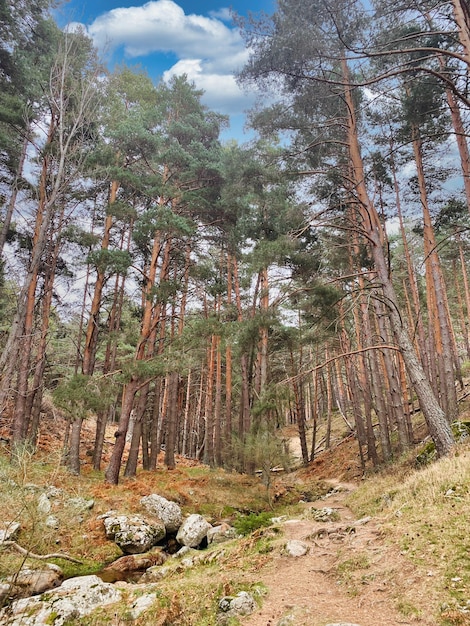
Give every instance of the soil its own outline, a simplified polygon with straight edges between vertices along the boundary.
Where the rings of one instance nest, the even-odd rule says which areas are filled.
[[[392,626],[407,624],[431,626],[436,623],[421,604],[425,603],[427,582],[414,568],[392,545],[388,545],[378,521],[371,519],[357,520],[345,504],[346,497],[355,488],[354,484],[331,480],[332,494],[314,503],[305,503],[302,518],[286,520],[282,525],[283,533],[282,544],[291,539],[301,540],[310,548],[306,556],[290,557],[283,555],[282,550],[274,549],[272,558],[257,574],[257,580],[264,584],[268,591],[260,610],[243,620],[244,626],[323,626],[327,625]],[[336,521],[316,522],[311,509],[333,508],[336,514]]]

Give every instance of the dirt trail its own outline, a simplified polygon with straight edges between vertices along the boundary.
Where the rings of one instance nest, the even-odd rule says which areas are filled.
[[[430,626],[436,623],[423,610],[420,618],[416,614],[417,602],[423,602],[419,589],[424,581],[395,548],[386,544],[379,525],[374,519],[359,524],[344,503],[346,495],[355,488],[353,484],[331,482],[335,490],[328,498],[305,504],[305,511],[301,518],[282,523],[283,537],[276,546],[271,562],[257,573],[257,577],[268,589],[262,608],[242,621],[245,626],[324,626],[328,624],[356,624],[360,626],[395,626],[402,624]],[[310,547],[307,555],[295,558],[284,556],[281,549],[288,539],[301,540]],[[337,521],[316,522],[310,509],[321,509],[326,507],[335,509]]]

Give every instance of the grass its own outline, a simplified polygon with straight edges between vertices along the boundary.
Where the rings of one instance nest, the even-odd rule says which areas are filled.
[[[404,463],[393,472],[380,476],[375,476],[373,481],[368,481],[350,497],[349,503],[359,517],[368,514],[380,517],[389,541],[398,545],[401,551],[432,583],[433,602],[442,625],[469,623],[470,571],[470,535],[468,531],[468,523],[470,508],[470,444],[462,444],[455,455],[444,458],[420,470],[412,469],[410,463]],[[400,609],[404,614],[408,609],[406,600]]]

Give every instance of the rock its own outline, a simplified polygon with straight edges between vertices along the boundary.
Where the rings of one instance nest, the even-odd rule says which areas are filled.
[[[133,620],[137,619],[147,610],[152,606],[156,599],[156,593],[152,594],[148,594],[138,597],[133,603],[130,610],[130,615]]]
[[[19,531],[21,526],[18,522],[9,521],[5,521],[1,523],[0,532],[0,543],[6,541],[10,541],[15,540]]]
[[[11,590],[12,589],[11,584],[7,583],[0,583],[0,605],[4,605],[6,599],[10,596]]]
[[[37,504],[38,511],[44,515],[48,515],[50,513],[52,506],[50,501],[48,497],[45,493],[42,493],[39,497],[38,502],[38,506]]]
[[[12,597],[20,597],[22,598],[40,594],[48,590],[58,587],[63,582],[63,572],[57,565],[49,564],[43,569],[36,569],[24,568],[12,576],[7,579],[11,587],[9,595]]]
[[[228,524],[224,523],[218,526],[209,528],[207,532],[207,538],[208,544],[216,544],[224,542],[237,537],[237,531]]]
[[[253,612],[256,608],[256,603],[253,597],[249,593],[245,591],[240,591],[230,603],[230,610],[239,615],[247,615]]]
[[[84,512],[93,508],[95,503],[93,499],[86,499],[82,497],[74,497],[76,498],[71,498],[67,500],[67,505],[75,509],[80,512]]]
[[[104,518],[104,524],[107,537],[114,540],[125,554],[138,554],[146,552],[164,538],[166,533],[164,524],[159,520],[154,520],[150,523],[140,516],[136,515],[117,515]]]
[[[184,568],[178,565],[177,567],[159,566],[152,567],[146,570],[146,571],[139,580],[139,584],[143,583],[147,584],[157,582],[165,578],[169,575],[175,572],[182,572]]]
[[[207,533],[211,526],[200,514],[192,514],[183,522],[177,534],[176,539],[181,545],[192,547],[196,547],[200,545],[202,541],[207,535]]]
[[[51,528],[56,530],[60,527],[60,523],[57,517],[53,515],[48,515],[45,521],[45,523],[46,527]]]
[[[143,497],[140,501],[141,505],[152,515],[162,520],[168,533],[177,532],[181,525],[183,520],[182,510],[179,505],[156,494],[151,494],[148,496]]]
[[[50,499],[56,499],[62,496],[63,492],[63,490],[52,485],[48,486],[45,492],[46,496]]]
[[[289,540],[286,544],[284,550],[287,556],[294,557],[299,557],[304,556],[308,553],[309,549],[308,545],[303,542],[299,540]]]
[[[42,626],[46,624],[54,624],[54,626],[62,626],[70,621],[78,622],[83,617],[90,614],[97,608],[117,602],[121,599],[121,592],[112,585],[101,581],[97,576],[92,575],[69,579],[54,591],[40,596],[18,600],[14,602],[7,608],[0,611],[0,623],[6,626]]]
[[[108,571],[118,573],[122,575],[132,575],[133,573],[142,572],[153,566],[162,565],[168,557],[161,549],[143,554],[133,554],[121,557],[104,568],[103,573]]]
[[[244,615],[248,615],[254,612],[256,608],[256,603],[252,595],[245,591],[240,591],[235,597],[229,596],[222,597],[219,603],[219,613],[217,618],[218,624],[228,624],[231,618]]]
[[[339,518],[339,514],[337,510],[329,507],[325,507],[320,509],[311,508],[311,512],[315,520],[321,522],[328,522],[337,521]]]
[[[180,559],[187,556],[189,554],[197,552],[188,546],[182,546],[176,553],[172,555],[172,558],[176,559]]]

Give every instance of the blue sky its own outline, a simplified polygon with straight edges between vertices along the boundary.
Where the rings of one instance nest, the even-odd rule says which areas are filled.
[[[243,66],[248,54],[241,37],[231,18],[230,9],[242,15],[263,10],[271,14],[275,7],[275,0],[237,0],[231,5],[213,0],[152,0],[140,3],[135,0],[98,0],[82,3],[77,0],[71,0],[62,9],[58,21],[63,25],[67,23],[79,23],[85,27],[111,68],[115,63],[124,62],[130,66],[139,65],[146,69],[154,82],[167,79],[173,75],[185,73],[205,94],[202,101],[212,109],[230,116],[231,128],[223,134],[225,139],[233,136],[242,141],[243,113],[254,101],[254,95],[243,92],[235,82],[234,73]]]

